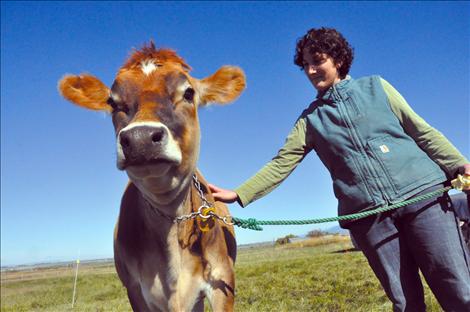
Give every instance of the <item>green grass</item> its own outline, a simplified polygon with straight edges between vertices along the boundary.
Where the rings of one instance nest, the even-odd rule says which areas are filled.
[[[246,264],[242,263],[237,269],[237,310],[245,311],[317,311],[391,311],[391,306],[362,255],[356,252],[350,252],[338,253],[339,250],[350,249],[349,245],[340,246],[336,244],[311,248],[274,250],[265,250],[264,254],[258,254],[259,261],[250,261]]]
[[[347,251],[351,248],[350,241],[334,240],[312,246],[291,248],[292,246],[273,247],[239,250],[236,268],[236,311],[391,311],[391,305],[361,253]],[[66,276],[2,283],[1,292],[1,311],[129,311],[130,309],[125,291],[115,273],[100,273],[100,269],[90,270],[78,277],[76,307],[71,310],[71,300],[73,288],[73,270],[68,268],[69,272]],[[442,311],[427,286],[426,289],[426,303],[429,311]]]

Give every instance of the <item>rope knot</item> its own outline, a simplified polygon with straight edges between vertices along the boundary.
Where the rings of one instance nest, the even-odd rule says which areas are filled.
[[[232,217],[232,222],[236,225],[242,228],[247,229],[262,231],[263,230],[262,227],[260,227],[257,220],[253,218],[246,219],[242,219],[234,217]]]
[[[262,229],[263,228],[259,226],[257,220],[253,218],[250,218],[246,220],[245,224],[245,228],[251,229],[253,230],[257,230],[261,231]]]
[[[253,218],[249,218],[246,220],[246,224],[249,226],[256,226],[257,224],[257,220]]]

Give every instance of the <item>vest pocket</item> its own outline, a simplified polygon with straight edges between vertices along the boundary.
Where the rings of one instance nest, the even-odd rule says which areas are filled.
[[[420,149],[418,145],[410,138],[404,137],[395,138],[390,136],[382,136],[368,141],[368,148],[371,155],[376,161],[377,168],[375,168],[378,173],[382,173],[390,183],[396,193],[403,193],[413,189],[429,182],[428,177],[436,175],[436,171],[440,169],[437,164],[432,161],[424,151]]]

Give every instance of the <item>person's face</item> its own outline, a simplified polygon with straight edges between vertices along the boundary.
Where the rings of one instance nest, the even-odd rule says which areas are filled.
[[[311,54],[308,49],[304,49],[303,53],[304,65],[304,70],[307,77],[318,92],[322,92],[325,91],[333,85],[341,80],[338,71],[340,64],[335,64],[333,59],[326,54]]]

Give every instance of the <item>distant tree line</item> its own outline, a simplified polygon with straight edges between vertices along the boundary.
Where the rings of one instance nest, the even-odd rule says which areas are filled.
[[[280,238],[279,238],[275,241],[275,245],[283,245],[291,243],[292,239],[297,237],[299,237],[293,234],[289,234],[285,236]],[[310,230],[306,235],[306,237],[310,238],[314,238],[321,237],[327,235],[332,235],[329,232],[320,230]]]

